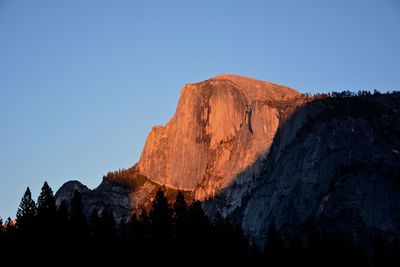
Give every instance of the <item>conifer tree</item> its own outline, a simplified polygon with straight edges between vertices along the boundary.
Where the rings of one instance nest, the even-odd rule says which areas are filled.
[[[210,254],[214,249],[219,249],[221,247],[215,248],[215,242],[210,242],[212,234],[211,230],[211,225],[201,206],[200,201],[195,200],[197,201],[193,201],[189,207],[189,224],[188,235],[190,238],[192,248],[191,248],[189,252],[193,257],[198,250],[203,250],[210,255],[210,257],[216,256]]]
[[[157,240],[165,241],[171,237],[171,209],[169,208],[167,199],[162,189],[158,189],[155,198],[152,203],[152,209],[150,213],[150,218],[152,229],[153,238]]]
[[[193,229],[190,231],[197,233],[198,235],[202,235],[206,232],[207,232],[210,225],[209,219],[207,217],[204,213],[204,212],[201,206],[201,202],[197,200],[192,202],[190,206],[189,205],[190,227]]]
[[[115,218],[111,210],[107,205],[103,210],[101,214],[100,221],[100,231],[101,237],[106,243],[110,242],[114,240],[116,236],[116,223]]]
[[[15,229],[15,225],[13,221],[10,217],[8,217],[5,223],[5,231],[8,233],[13,233]]]
[[[180,190],[177,194],[175,202],[173,206],[173,215],[174,221],[179,223],[182,222],[186,221],[188,218],[189,213],[187,204],[184,198],[184,196],[182,192]]]
[[[56,212],[57,222],[57,227],[58,227],[60,232],[67,233],[69,229],[68,230],[69,224],[69,217],[68,206],[65,200],[62,200],[62,201],[58,208]]]
[[[15,244],[17,243],[15,239],[16,235],[15,236],[16,229],[15,222],[9,217],[8,217],[3,226],[4,230],[4,234],[5,240],[4,240],[6,247],[11,248],[13,244]]]
[[[21,200],[16,216],[16,221],[17,227],[21,230],[28,230],[32,229],[37,211],[36,205],[34,200],[32,198],[31,192],[28,186]]]
[[[122,226],[122,230],[120,226],[120,231],[121,231],[123,235],[122,236],[125,241],[129,244],[132,244],[136,242],[137,237],[137,233],[139,226],[138,218],[137,217],[136,213],[133,213],[130,220],[124,224],[120,225]]]
[[[88,230],[86,218],[83,211],[83,206],[81,193],[77,190],[75,190],[72,200],[71,205],[71,211],[70,218],[72,234],[80,238],[85,238],[87,234],[87,230]]]
[[[183,194],[180,190],[176,197],[175,204],[174,202],[173,209],[173,220],[174,228],[178,241],[184,242],[188,237],[188,235],[189,212],[188,207]]]
[[[136,240],[140,243],[147,244],[149,240],[150,236],[151,229],[150,220],[146,210],[142,210],[142,211],[138,217],[137,222],[138,222],[137,229],[134,234],[136,236]]]
[[[56,215],[57,210],[56,209],[55,198],[51,189],[47,182],[44,183],[41,189],[41,192],[38,198],[37,205],[37,223],[38,229],[41,235],[41,239],[45,244],[49,244],[48,241],[56,237],[54,235],[55,233],[57,220]]]
[[[54,223],[54,221],[56,213],[56,207],[55,200],[52,189],[51,188],[46,181],[44,184],[42,188],[41,187],[41,192],[38,198],[37,206],[37,214],[40,220],[49,222]]]
[[[142,211],[138,217],[138,220],[140,224],[145,225],[150,225],[150,220],[148,215],[146,211],[147,210],[142,210]]]
[[[90,234],[93,239],[96,240],[99,238],[100,226],[100,219],[99,214],[97,208],[93,208],[89,220]]]
[[[70,237],[71,239],[71,230],[69,216],[68,206],[66,201],[62,199],[62,201],[58,208],[56,212],[56,237],[59,241],[63,242],[67,242]]]

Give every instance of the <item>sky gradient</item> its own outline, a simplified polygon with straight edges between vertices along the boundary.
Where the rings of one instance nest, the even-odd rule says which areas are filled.
[[[281,1],[40,1],[22,1],[0,0],[0,218],[14,217],[26,185],[30,186],[36,199],[43,183],[46,179],[55,192],[65,181],[76,179],[93,188],[101,182],[101,178],[107,171],[130,167],[138,160],[148,133],[152,126],[166,123],[174,113],[181,89],[185,83],[200,81],[222,73],[233,73],[287,85],[304,92],[323,92],[335,90],[400,90],[400,0]]]

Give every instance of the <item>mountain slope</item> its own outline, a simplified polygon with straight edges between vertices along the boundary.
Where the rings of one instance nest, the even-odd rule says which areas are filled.
[[[241,224],[244,231],[259,245],[263,244],[269,224],[274,223],[284,236],[288,239],[295,234],[300,234],[312,225],[316,231],[340,234],[359,244],[371,244],[377,236],[389,240],[400,237],[400,104],[400,94],[376,95],[365,94],[361,96],[325,98],[312,101],[294,113],[278,131],[268,156],[263,163],[263,168],[260,175],[255,180],[247,198],[242,198],[242,206],[231,210],[227,204],[231,198],[237,202],[236,192],[242,190],[240,186],[225,188],[217,198],[206,203],[206,208],[211,214],[218,210],[223,214],[228,215]]]

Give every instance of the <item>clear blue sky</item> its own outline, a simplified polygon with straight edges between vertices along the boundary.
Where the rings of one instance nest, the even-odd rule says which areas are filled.
[[[63,182],[75,178],[92,188],[98,185],[107,171],[130,166],[138,160],[147,135],[153,125],[166,123],[174,112],[182,86],[186,83],[199,81],[223,73],[235,73],[288,85],[304,92],[369,89],[391,90],[400,89],[400,0],[286,1],[148,1],[22,1],[0,0],[0,216],[4,219],[8,216],[14,216],[25,187],[30,186],[36,198],[44,180],[48,181],[55,191]]]

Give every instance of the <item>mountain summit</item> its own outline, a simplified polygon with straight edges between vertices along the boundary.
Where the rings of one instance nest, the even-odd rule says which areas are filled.
[[[279,105],[296,97],[300,94],[291,88],[271,83],[236,75],[220,75],[205,81],[188,84],[182,89],[176,112],[172,119],[164,126],[158,126],[154,127],[148,137],[138,165],[140,172],[157,183],[178,189],[195,191],[196,198],[202,199],[213,195],[228,184],[241,172],[251,165],[264,153],[268,150],[280,122],[281,112]]]

